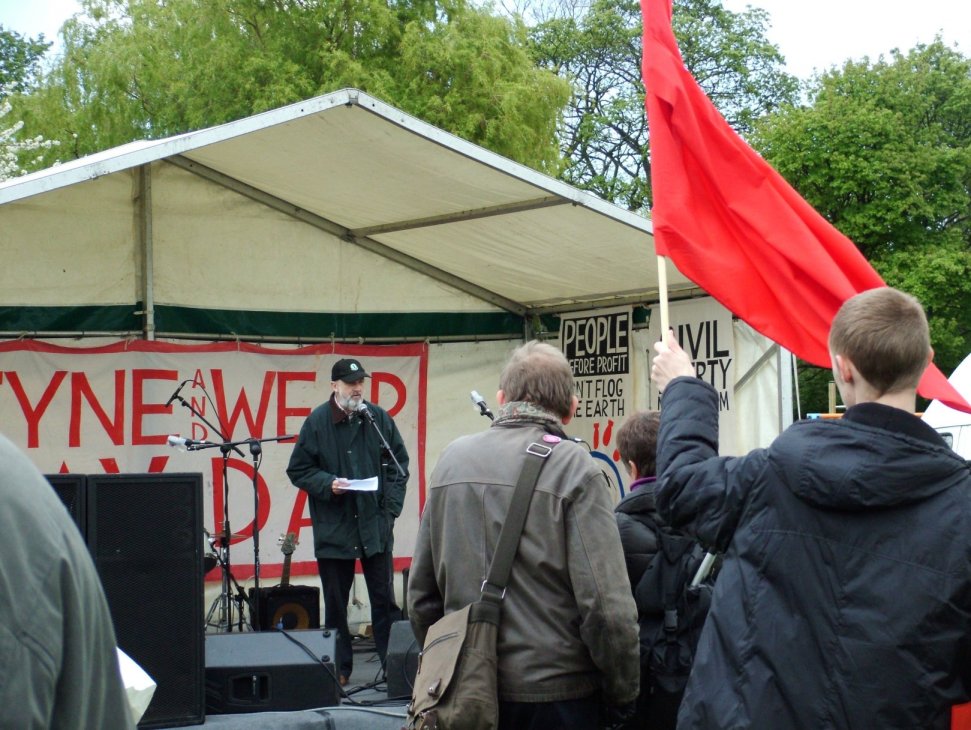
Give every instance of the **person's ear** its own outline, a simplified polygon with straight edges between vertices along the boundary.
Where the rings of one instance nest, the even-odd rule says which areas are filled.
[[[496,400],[497,403],[500,407],[506,404],[506,399],[504,391],[501,389],[497,391]]]
[[[633,481],[635,481],[640,478],[640,475],[636,463],[632,460],[627,460],[626,465],[628,473]]]
[[[850,360],[844,356],[840,355],[835,355],[834,358],[837,370],[843,383],[854,383],[853,371],[854,369]]]
[[[566,425],[572,420],[576,413],[579,403],[579,398],[574,394],[571,398],[571,405],[569,411],[569,415],[561,418],[561,422]]]

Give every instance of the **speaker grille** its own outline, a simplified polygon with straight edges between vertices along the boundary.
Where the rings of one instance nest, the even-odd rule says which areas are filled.
[[[52,474],[44,475],[67,509],[82,536],[86,538],[86,476],[78,474]]]
[[[88,544],[95,561],[111,611],[119,646],[155,680],[158,688],[138,727],[155,727],[200,724],[204,717],[204,643],[202,545],[202,474],[88,475]]]
[[[312,586],[288,586],[286,587],[260,587],[258,594],[254,589],[250,589],[251,620],[254,626],[258,626],[261,631],[282,629],[286,630],[320,628],[320,589]],[[257,613],[254,618],[252,609],[256,605]]]

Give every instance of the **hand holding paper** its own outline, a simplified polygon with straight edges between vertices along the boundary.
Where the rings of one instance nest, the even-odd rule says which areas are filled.
[[[341,480],[341,487],[343,491],[360,491],[364,492],[373,491],[377,491],[378,487],[378,479],[377,476],[364,479],[345,479]]]

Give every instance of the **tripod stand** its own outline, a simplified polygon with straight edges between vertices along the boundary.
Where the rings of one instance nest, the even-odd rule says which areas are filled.
[[[232,574],[229,565],[229,541],[234,538],[241,537],[241,535],[228,535],[222,533],[214,537],[209,537],[210,545],[215,552],[216,559],[222,570],[222,592],[211,604],[206,616],[206,627],[231,632],[233,621],[231,601],[235,599],[237,615],[239,620],[238,630],[242,631],[245,612],[243,606],[247,599],[245,591]],[[235,587],[236,595],[230,598],[230,586]],[[218,619],[214,624],[213,617],[218,608]]]
[[[289,435],[260,439],[250,438],[239,441],[231,442],[191,404],[180,396],[182,388],[188,381],[184,381],[170,398],[169,403],[177,400],[222,439],[221,444],[202,440],[198,441],[172,436],[168,439],[170,445],[181,446],[190,451],[219,447],[222,456],[223,500],[223,519],[222,530],[216,538],[212,538],[211,545],[216,552],[217,559],[222,569],[222,591],[207,612],[206,626],[231,632],[233,625],[233,601],[235,600],[239,631],[243,630],[245,612],[243,605],[255,600],[259,592],[259,507],[258,472],[262,457],[262,442],[292,440],[297,436]],[[249,598],[232,573],[230,565],[230,541],[245,536],[231,532],[229,517],[229,496],[228,465],[229,455],[233,450],[242,457],[243,453],[238,447],[243,444],[248,444],[254,462],[253,471],[254,516],[253,525],[254,560],[254,588]],[[258,625],[257,610],[250,604],[250,614]],[[212,624],[212,617],[218,607],[219,613],[218,623]],[[236,588],[236,596],[231,596],[231,588]],[[254,629],[259,630],[259,626],[255,624]]]
[[[186,442],[186,448],[193,451],[219,447],[223,457],[224,515],[224,529],[220,536],[221,544],[217,556],[223,568],[223,591],[211,608],[207,617],[207,626],[211,626],[211,616],[218,604],[220,608],[220,620],[215,626],[232,632],[232,606],[230,602],[230,583],[235,588],[238,619],[238,630],[242,631],[244,620],[243,603],[249,604],[253,630],[260,630],[257,607],[251,603],[258,600],[260,570],[259,547],[259,469],[262,459],[262,444],[268,442],[294,440],[295,434],[261,439],[250,438],[234,442],[213,443],[204,441]],[[253,539],[254,547],[254,586],[248,597],[230,571],[229,546],[231,540],[244,536],[231,534],[229,527],[228,506],[228,456],[231,450],[240,451],[237,447],[244,444],[248,446],[253,459],[253,475],[252,482],[254,501]]]

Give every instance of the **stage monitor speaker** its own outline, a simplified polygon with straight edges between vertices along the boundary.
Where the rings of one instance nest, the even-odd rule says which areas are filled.
[[[86,476],[79,474],[49,474],[45,476],[67,509],[82,536],[86,538],[87,531],[86,522]]]
[[[271,711],[286,711],[338,705],[340,701],[340,690],[335,673],[336,634],[328,629],[207,634],[205,644],[206,663],[205,680],[207,714],[226,714]]]
[[[198,473],[88,475],[87,489],[88,545],[95,561],[111,611],[119,646],[156,681],[157,689],[138,726],[144,728],[202,724],[204,717],[204,644],[202,548],[202,475]]]
[[[261,631],[272,630],[315,629],[320,627],[320,588],[313,586],[292,586],[261,587],[254,600],[254,589],[250,589],[251,623]],[[255,618],[251,613],[254,603],[257,610]]]
[[[385,673],[387,681],[387,695],[389,699],[411,696],[417,670],[419,653],[421,649],[414,634],[409,620],[395,621],[391,628],[385,668]]]

